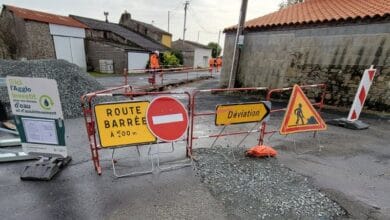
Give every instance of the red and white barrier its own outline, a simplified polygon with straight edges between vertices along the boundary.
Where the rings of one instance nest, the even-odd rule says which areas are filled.
[[[347,120],[352,121],[358,120],[359,117],[363,107],[369,90],[374,78],[376,71],[377,70],[372,67],[371,65],[370,69],[366,69],[363,74],[363,76],[358,88],[354,101],[351,108]]]

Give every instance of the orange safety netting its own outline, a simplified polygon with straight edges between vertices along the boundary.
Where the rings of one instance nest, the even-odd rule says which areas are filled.
[[[277,151],[271,147],[263,145],[259,145],[251,148],[246,151],[246,156],[255,157],[273,157],[277,155]]]

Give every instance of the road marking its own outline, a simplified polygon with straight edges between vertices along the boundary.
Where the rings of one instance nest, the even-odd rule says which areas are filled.
[[[157,116],[152,116],[152,118],[153,124],[157,125],[160,124],[164,124],[176,122],[180,122],[184,120],[183,117],[184,116],[180,113],[176,114],[173,114]]]

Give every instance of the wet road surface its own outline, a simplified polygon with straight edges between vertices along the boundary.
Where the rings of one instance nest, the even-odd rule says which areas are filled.
[[[83,119],[79,118],[65,121],[68,150],[73,159],[69,166],[50,182],[20,181],[20,172],[28,162],[6,163],[0,164],[0,219],[162,219],[171,218],[184,219],[223,219],[228,218],[221,201],[213,197],[205,186],[198,180],[191,167],[173,171],[136,177],[117,179],[113,178],[110,160],[111,150],[101,151],[103,172],[102,176],[96,175],[92,163]],[[288,167],[311,178],[313,183],[350,212],[352,216],[359,218],[366,217],[386,218],[390,216],[390,175],[389,120],[363,115],[362,120],[372,125],[368,130],[356,131],[330,126],[328,130],[319,134],[320,145],[317,139],[313,139],[311,134],[304,134],[285,136],[276,135],[266,139],[266,143],[279,150],[278,161]],[[227,102],[232,103],[259,99],[257,95],[240,96],[214,95],[208,94],[199,103],[199,111],[215,109],[216,103]],[[119,165],[123,164],[125,169],[134,164],[148,165],[146,153],[148,146],[143,146],[141,152],[143,159],[139,162],[134,147],[118,150]],[[219,132],[220,128],[214,126],[212,118],[199,118],[195,124],[196,135]],[[185,85],[174,90],[178,91],[218,87],[218,78]],[[185,157],[184,142],[177,144],[175,155],[166,155],[164,160],[181,159]],[[215,144],[235,146],[240,142],[240,138],[219,138]],[[283,114],[273,114],[268,128],[278,129]],[[248,136],[241,144],[245,147],[253,146],[257,141],[258,134]],[[343,117],[345,113],[325,111],[324,119]],[[210,146],[213,140],[200,140],[193,143],[195,148]],[[250,129],[253,125],[246,124],[241,126],[233,126],[227,129]],[[167,149],[166,145],[160,148]]]

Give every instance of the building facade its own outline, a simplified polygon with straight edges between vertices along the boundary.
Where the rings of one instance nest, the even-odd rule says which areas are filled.
[[[104,72],[107,68],[101,65],[101,63],[112,63],[112,68],[114,73],[123,73],[124,69],[126,69],[130,71],[136,69],[145,69],[149,59],[149,53],[156,50],[163,52],[167,50],[168,48],[154,40],[124,27],[118,24],[94,19],[71,15],[71,17],[87,26],[86,33],[86,46],[88,67],[91,71]]]
[[[379,71],[379,76],[375,78],[374,82],[367,99],[366,106],[372,109],[389,111],[390,107],[390,15],[390,6],[386,0],[369,0],[364,2],[356,0],[351,0],[351,5],[338,4],[337,0],[307,0],[303,2],[270,14],[246,22],[244,34],[244,44],[240,58],[239,70],[235,79],[235,85],[243,87],[262,86],[277,88],[301,84],[327,83],[327,90],[326,103],[331,105],[348,106],[352,103],[364,69],[368,68],[373,64]],[[227,86],[229,79],[235,36],[235,27],[230,27],[225,30],[226,35],[224,51],[224,64],[221,77],[221,86]]]
[[[0,17],[0,31],[3,36],[3,42],[6,46],[8,57],[14,59],[63,59],[75,64],[86,70],[85,47],[84,48],[85,29],[85,25],[69,17],[57,15],[6,5],[4,5]]]
[[[205,45],[200,44],[195,42],[185,40],[185,41],[179,39],[173,42],[172,43],[172,48],[179,51],[183,54],[183,64],[184,66],[197,68],[202,67],[207,67],[208,65],[208,61],[211,57],[211,53],[212,49],[211,49]]]

